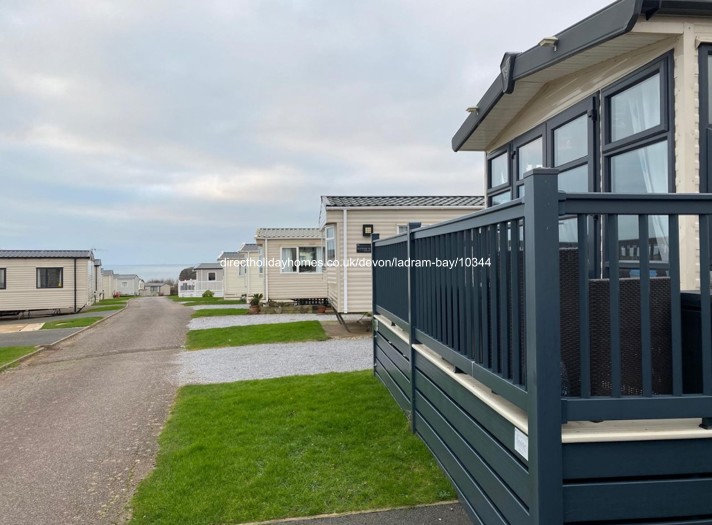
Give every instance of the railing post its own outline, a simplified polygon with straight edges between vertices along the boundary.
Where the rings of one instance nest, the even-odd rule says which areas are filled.
[[[415,422],[416,407],[415,406],[415,351],[413,347],[416,341],[415,336],[415,322],[414,313],[416,308],[415,279],[415,274],[413,264],[416,256],[413,231],[421,227],[421,223],[417,222],[408,223],[407,234],[407,250],[408,294],[408,327],[410,376],[410,394],[411,413],[410,420],[412,433],[416,431]]]
[[[560,304],[559,287],[559,235],[558,170],[541,168],[527,172],[524,179],[525,193],[525,259],[528,410],[528,457],[531,500],[530,511],[533,525],[561,525],[563,521],[563,479],[561,429],[562,414],[559,316]]]
[[[376,249],[376,241],[378,241],[381,236],[377,233],[373,233],[371,237],[371,251],[372,269],[371,267],[372,275],[372,323],[373,355],[372,359],[373,365],[373,374],[376,375],[376,368],[377,350],[376,346],[377,326],[377,322],[375,318],[376,314],[376,307],[377,303],[376,296],[376,275],[377,267],[373,263],[375,259]]]

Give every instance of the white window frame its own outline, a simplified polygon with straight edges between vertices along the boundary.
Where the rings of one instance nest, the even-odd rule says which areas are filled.
[[[7,269],[5,268],[0,268],[0,277],[1,275],[0,282],[0,290],[5,290],[7,287]]]
[[[332,261],[336,260],[337,247],[336,246],[336,225],[330,225],[325,227],[325,242],[324,251],[322,255],[325,259],[323,260]],[[329,242],[333,243],[333,256],[329,256]]]
[[[317,263],[320,261],[323,263],[324,251],[324,247],[320,246],[299,246],[292,245],[288,246],[284,246],[280,247],[280,261],[285,261],[284,254],[284,250],[296,250],[296,258],[295,263],[298,263],[301,249],[315,249],[317,252],[316,259]],[[301,271],[299,263],[293,266],[294,270],[286,270],[284,266],[280,265],[280,273],[287,274],[303,274],[307,275],[320,274],[322,273],[322,264],[316,264],[315,272]]]

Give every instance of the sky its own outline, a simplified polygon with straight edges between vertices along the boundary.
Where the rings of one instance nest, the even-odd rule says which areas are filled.
[[[505,51],[523,51],[607,5],[611,1],[413,0],[113,0],[3,0],[0,9],[0,249],[93,249],[106,268],[141,271],[144,278],[173,277],[176,268],[215,260],[221,251],[232,251],[252,240],[257,227],[317,227],[321,195],[471,195],[483,193],[483,154],[451,151],[452,136],[498,74],[500,61]]]

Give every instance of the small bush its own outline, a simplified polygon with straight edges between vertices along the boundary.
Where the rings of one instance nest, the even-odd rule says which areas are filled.
[[[202,297],[206,298],[210,298],[214,297],[214,293],[210,290],[207,290],[203,292]]]

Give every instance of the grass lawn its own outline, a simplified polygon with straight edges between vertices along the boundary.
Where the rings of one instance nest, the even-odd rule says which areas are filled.
[[[52,321],[45,323],[42,327],[42,329],[75,328],[85,327],[93,324],[99,320],[103,317],[86,317],[84,318],[79,318],[63,321]]]
[[[115,305],[111,305],[91,307],[86,310],[86,312],[99,312],[108,311],[119,310],[124,308],[124,305],[116,304]]]
[[[13,361],[23,356],[35,351],[35,347],[31,346],[14,346],[12,347],[0,347],[0,366],[4,365]]]
[[[176,296],[171,296],[170,299],[174,301],[183,303],[190,306],[199,305],[203,305],[218,304],[222,305],[239,304],[246,304],[246,301],[241,299],[233,299],[227,300],[218,297],[206,298],[201,297],[193,298],[180,297]]]
[[[303,322],[282,323],[221,328],[194,330],[189,331],[187,335],[186,348],[191,350],[232,346],[240,346],[257,344],[310,341],[322,341],[328,339],[319,321],[301,321]]]
[[[406,419],[383,386],[368,371],[251,381],[205,386],[188,386],[181,389],[170,418],[160,438],[160,450],[155,471],[141,483],[133,500],[133,525],[156,524],[228,524],[419,504],[454,499],[454,492],[423,443],[410,433]]]
[[[127,301],[131,299],[134,296],[123,296],[118,298],[111,298],[102,300],[95,303],[95,305],[99,306],[110,305],[125,305]]]
[[[209,309],[197,310],[194,314],[193,312],[192,318],[209,317],[219,316],[242,315],[246,315],[249,309],[243,308],[226,308],[222,309]]]

